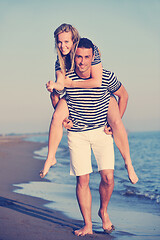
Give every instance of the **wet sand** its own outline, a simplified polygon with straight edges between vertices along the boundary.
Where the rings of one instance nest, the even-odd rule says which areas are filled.
[[[44,207],[47,202],[42,199],[20,194],[13,192],[14,189],[13,184],[26,183],[33,181],[41,181],[38,173],[43,166],[43,162],[33,158],[33,152],[45,146],[47,144],[23,141],[24,136],[1,136],[0,139],[0,206],[0,240],[45,240],[62,240],[66,239],[70,240],[80,238],[72,234],[74,230],[82,226],[82,221],[78,221],[73,219],[68,218],[61,213]],[[86,236],[82,239],[112,239],[112,236],[107,235],[100,232],[96,232],[91,236]],[[44,178],[43,181],[47,181]]]

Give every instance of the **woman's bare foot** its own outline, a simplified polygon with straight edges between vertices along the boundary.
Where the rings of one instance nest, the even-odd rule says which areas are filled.
[[[84,236],[88,234],[93,234],[92,228],[92,224],[87,224],[89,225],[86,225],[82,228],[78,230],[75,230],[74,234],[77,236]]]
[[[102,228],[105,230],[103,231],[107,230],[108,232],[112,232],[114,229],[115,231],[115,229],[112,223],[109,218],[109,216],[107,212],[108,211],[104,211],[100,209],[99,210],[98,214],[102,221]]]
[[[43,170],[41,170],[39,174],[41,178],[44,178],[48,172],[50,168],[51,167],[55,165],[57,161],[56,162],[56,158],[52,159],[51,160],[47,158],[47,160],[45,162]]]
[[[132,164],[127,164],[129,165],[125,164],[125,168],[127,169],[129,179],[133,185],[134,184],[138,182],[138,180],[139,180],[137,175],[136,174]]]

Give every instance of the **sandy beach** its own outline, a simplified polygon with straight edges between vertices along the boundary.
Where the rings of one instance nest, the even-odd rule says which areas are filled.
[[[63,213],[48,209],[43,206],[47,202],[41,199],[13,192],[14,189],[13,184],[26,183],[32,181],[40,181],[39,171],[43,166],[43,161],[37,161],[37,159],[33,158],[33,152],[47,145],[43,143],[28,142],[23,140],[24,136],[1,136],[0,139],[0,188],[1,195],[0,196],[0,240],[43,240],[47,240],[54,239],[58,240],[71,239],[79,239],[73,233],[74,230],[82,226],[82,221],[70,219],[63,215]],[[98,232],[90,236],[85,236],[84,239],[112,239],[111,236]]]

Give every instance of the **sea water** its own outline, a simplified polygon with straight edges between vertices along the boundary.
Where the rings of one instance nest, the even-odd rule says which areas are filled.
[[[109,211],[112,221],[122,229],[139,234],[139,240],[142,233],[146,228],[146,240],[150,236],[154,236],[157,240],[156,236],[160,237],[160,188],[159,183],[160,177],[160,132],[139,132],[128,134],[131,156],[134,167],[139,179],[138,183],[133,186],[128,179],[127,172],[124,166],[124,162],[116,146],[115,147],[115,171],[114,175],[115,179],[115,185],[109,206]],[[38,182],[25,183],[13,185],[19,187],[15,192],[42,198],[51,202],[46,206],[56,210],[61,211],[68,216],[75,219],[82,219],[76,200],[75,191],[76,180],[75,177],[69,175],[70,161],[69,151],[67,141],[67,135],[65,131],[56,155],[57,162],[56,166],[52,167],[45,178],[49,180],[47,183],[42,180]],[[97,166],[93,153],[92,158],[93,172],[90,176],[90,185],[92,196],[92,216],[95,230],[101,227],[97,214],[99,206],[99,187],[100,177],[97,170]],[[33,153],[37,161],[46,159],[47,151],[47,147],[45,147],[40,150]],[[41,135],[39,134],[26,139],[27,141],[46,142],[48,141],[48,135]]]

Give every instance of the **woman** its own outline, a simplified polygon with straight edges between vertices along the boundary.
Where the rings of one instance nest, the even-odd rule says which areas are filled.
[[[56,82],[51,81],[47,83],[47,87],[48,91],[53,92],[53,89],[61,90],[65,87],[81,88],[89,88],[100,87],[102,82],[102,66],[100,56],[99,49],[95,46],[94,53],[95,55],[92,63],[91,78],[85,81],[76,81],[72,82],[70,79],[65,79],[65,75],[66,71],[73,70],[74,66],[74,58],[76,49],[80,38],[78,32],[72,25],[68,24],[63,24],[57,28],[54,33],[55,42],[58,56],[55,67],[56,73]],[[130,181],[134,184],[139,180],[137,176],[132,165],[127,134],[121,119],[123,115],[118,107],[118,105],[114,97],[111,97],[110,100],[107,119],[110,126],[112,130],[109,134],[113,134],[114,140],[117,146],[123,157]],[[47,159],[44,165],[44,169],[39,173],[42,178],[46,175],[50,167],[54,165],[56,161],[55,155],[63,134],[63,128],[62,124],[64,119],[66,119],[69,115],[67,104],[64,97],[63,99],[57,99],[57,101],[52,103],[54,106],[57,105],[52,119],[49,132],[48,151]],[[104,132],[108,133],[108,128],[106,127]],[[54,101],[56,99],[54,96]]]

